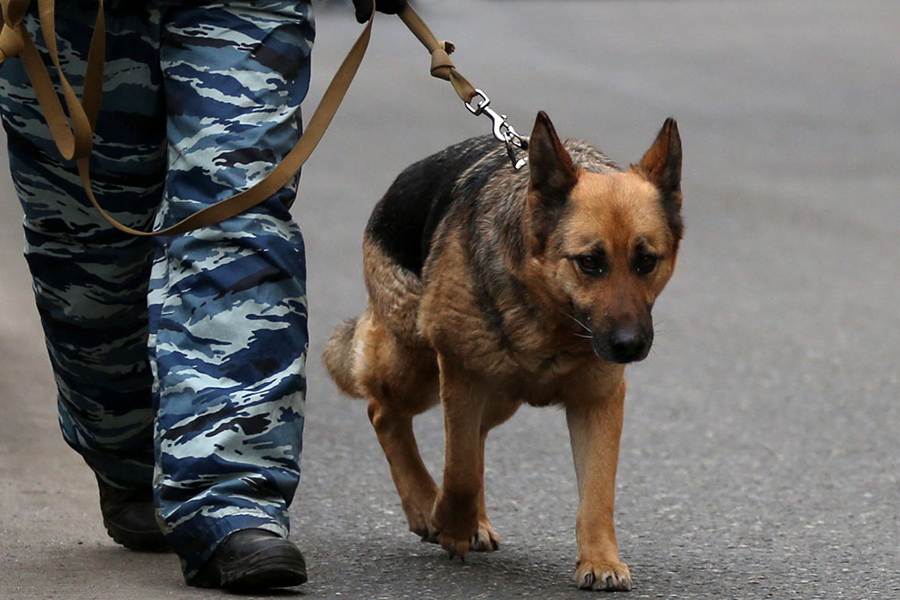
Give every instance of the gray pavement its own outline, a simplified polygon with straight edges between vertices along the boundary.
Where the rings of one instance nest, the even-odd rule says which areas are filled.
[[[617,521],[622,557],[631,565],[635,586],[628,598],[900,598],[900,412],[897,350],[900,346],[900,4],[892,1],[760,1],[502,2],[421,0],[419,8],[437,34],[457,43],[456,63],[524,133],[540,108],[547,111],[563,136],[587,138],[623,164],[638,159],[667,115],[677,117],[683,138],[687,233],[677,273],[655,310],[659,334],[650,358],[631,369],[618,489]],[[399,23],[385,17],[377,23],[372,49],[337,121],[306,168],[294,213],[307,236],[313,336],[303,481],[292,511],[295,538],[307,554],[312,579],[298,595],[319,598],[585,598],[573,586],[575,486],[564,419],[558,411],[525,409],[488,439],[486,474],[488,508],[504,543],[500,552],[455,562],[409,533],[362,403],[339,397],[317,358],[333,325],[364,307],[359,246],[368,211],[396,174],[408,164],[455,141],[485,132],[486,121],[470,117],[445,84],[427,76],[427,55]],[[6,176],[0,206],[0,508],[0,598],[194,598],[220,595],[183,587],[174,557],[138,555],[117,548],[102,533],[92,477],[56,432],[52,384],[20,253],[19,212]],[[358,28],[351,19],[322,10],[315,59],[314,98]],[[443,456],[439,413],[417,426],[426,462],[438,473]]]

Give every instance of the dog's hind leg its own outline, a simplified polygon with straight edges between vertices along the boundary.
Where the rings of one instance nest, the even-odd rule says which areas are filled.
[[[437,487],[421,458],[414,434],[412,424],[414,415],[395,410],[374,397],[369,401],[369,416],[388,462],[393,480],[396,487],[411,531],[422,537],[426,541],[436,542],[436,532],[431,520],[431,512],[437,492]]]
[[[415,416],[437,404],[437,367],[434,351],[429,348],[407,346],[373,319],[365,324],[369,329],[366,342],[364,368],[360,370],[360,382],[369,399],[368,414],[386,458],[411,531],[428,541],[436,541],[435,529],[431,523],[431,513],[438,488],[422,460],[414,434],[412,422]]]

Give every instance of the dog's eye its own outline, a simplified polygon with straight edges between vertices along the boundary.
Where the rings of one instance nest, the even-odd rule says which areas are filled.
[[[634,270],[641,275],[648,275],[654,271],[659,261],[659,257],[655,255],[647,253],[643,253],[637,257],[634,264]]]
[[[584,255],[575,257],[575,261],[581,271],[589,275],[602,275],[606,270],[606,261],[602,256],[594,254]]]

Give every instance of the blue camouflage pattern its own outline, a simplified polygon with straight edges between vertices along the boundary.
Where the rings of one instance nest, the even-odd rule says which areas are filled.
[[[64,438],[102,479],[120,488],[153,488],[159,523],[180,558],[189,583],[221,540],[236,530],[257,527],[288,536],[288,509],[299,481],[306,384],[305,363],[308,345],[305,258],[302,234],[288,212],[296,194],[297,178],[262,205],[216,226],[168,238],[138,238],[114,230],[89,204],[73,164],[60,160],[20,62],[12,59],[0,71],[0,110],[8,137],[11,172],[24,212],[25,252],[58,390],[59,421]],[[262,179],[295,144],[301,132],[300,105],[307,92],[314,24],[308,0],[252,0],[204,2],[157,1],[113,3],[107,13],[107,59],[103,99],[90,166],[98,199],[119,221],[137,228],[167,226]],[[79,92],[96,4],[89,0],[69,0],[57,9],[58,38],[67,76]],[[27,26],[36,35],[36,19],[32,13]]]

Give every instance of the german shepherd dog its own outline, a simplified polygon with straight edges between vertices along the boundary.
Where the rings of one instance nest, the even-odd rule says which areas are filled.
[[[629,570],[619,557],[613,520],[615,479],[625,397],[624,365],[647,357],[654,336],[650,309],[672,275],[682,234],[680,174],[681,144],[676,122],[669,118],[640,162],[623,171],[595,148],[580,142],[561,142],[546,114],[540,112],[530,139],[528,169],[512,170],[504,147],[488,136],[461,142],[404,170],[373,210],[362,245],[369,304],[362,316],[339,325],[326,346],[323,359],[342,392],[368,399],[368,414],[386,456],[410,529],[454,555],[499,549],[499,539],[486,514],[483,480],[485,439],[490,430],[510,418],[523,403],[538,406],[560,405],[565,408],[580,498],[576,527],[579,552],[574,578],[579,589],[629,590],[633,584]],[[422,462],[413,431],[412,418],[439,403],[443,405],[446,441],[443,481],[439,489]]]

